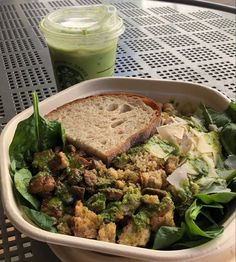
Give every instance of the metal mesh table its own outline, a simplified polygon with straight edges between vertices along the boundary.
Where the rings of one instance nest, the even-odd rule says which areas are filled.
[[[46,44],[38,28],[39,21],[49,12],[60,7],[78,5],[106,3],[114,4],[117,8],[126,25],[126,30],[119,42],[116,64],[115,75],[132,77],[157,78],[189,81],[207,85],[220,91],[232,99],[236,99],[235,75],[236,71],[235,63],[236,45],[236,21],[233,13],[187,5],[155,1],[121,0],[104,1],[96,0],[54,0],[50,1],[24,0],[0,0],[0,7],[0,131],[14,115],[31,106],[31,94],[33,90],[37,91],[40,101],[56,93],[57,90]],[[1,204],[0,206],[0,262],[7,261],[44,261],[59,261],[46,244],[31,239],[17,231],[4,214]]]

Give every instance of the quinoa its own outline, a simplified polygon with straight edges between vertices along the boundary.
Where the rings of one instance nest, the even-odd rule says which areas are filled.
[[[162,168],[164,164],[164,160],[157,157],[143,150],[136,155],[135,154],[132,158],[132,162],[127,164],[123,169],[126,170],[130,170],[140,172],[145,172],[154,171]]]

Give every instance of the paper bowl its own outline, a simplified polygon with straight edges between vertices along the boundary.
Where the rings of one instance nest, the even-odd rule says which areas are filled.
[[[65,235],[48,232],[41,229],[36,226],[24,216],[14,197],[14,195],[11,178],[9,172],[9,159],[8,150],[18,123],[32,114],[32,107],[15,116],[7,125],[2,132],[0,139],[1,197],[6,214],[15,227],[26,235],[37,240],[51,244],[54,251],[59,250],[64,250],[63,254],[67,253],[70,259],[66,260],[65,256],[61,258],[65,261],[76,261],[79,255],[85,254],[86,250],[134,259],[132,261],[140,260],[151,261],[214,261],[220,260],[229,261],[235,257],[235,228],[236,220],[234,211],[224,224],[225,228],[223,235],[203,245],[193,248],[174,251],[158,251],[144,248],[134,247],[88,239]],[[64,104],[75,99],[99,93],[121,91],[138,93],[148,96],[161,102],[167,102],[173,99],[188,108],[194,107],[201,102],[206,104],[220,111],[226,109],[229,103],[229,99],[214,89],[201,85],[186,82],[162,80],[116,77],[111,77],[86,81],[75,85],[41,102],[39,106],[41,116]],[[113,260],[109,255],[107,261]],[[105,260],[103,254],[103,258],[97,260]],[[56,246],[64,246],[59,248]]]

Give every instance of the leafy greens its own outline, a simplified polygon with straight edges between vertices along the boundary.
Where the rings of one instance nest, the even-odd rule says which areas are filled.
[[[220,218],[225,210],[225,205],[231,201],[236,197],[236,193],[231,191],[227,186],[231,185],[235,183],[236,171],[234,162],[236,155],[236,102],[231,102],[228,108],[223,112],[219,113],[201,104],[202,113],[205,123],[205,127],[201,126],[201,122],[196,122],[193,118],[187,122],[192,129],[197,125],[198,135],[206,134],[203,138],[208,142],[204,144],[212,145],[218,140],[218,134],[225,153],[226,161],[222,164],[221,169],[217,170],[209,175],[215,167],[212,168],[211,163],[215,164],[214,161],[210,161],[208,156],[204,158],[201,154],[192,156],[188,155],[182,156],[185,163],[179,173],[186,173],[185,179],[188,183],[177,183],[185,186],[181,187],[183,199],[186,198],[186,206],[184,206],[184,214],[180,219],[179,226],[161,226],[157,231],[154,238],[153,249],[171,249],[191,247],[204,243],[220,235],[223,231],[223,226],[219,225],[213,218],[213,214],[218,213]],[[44,229],[51,232],[57,232],[55,225],[56,220],[45,213],[38,211],[40,207],[40,202],[32,195],[28,191],[29,183],[32,177],[30,167],[34,153],[53,148],[59,145],[65,146],[65,135],[63,127],[61,123],[56,121],[49,121],[40,116],[39,112],[37,95],[33,92],[33,107],[34,111],[32,115],[18,124],[11,144],[9,149],[10,161],[10,170],[13,177],[15,188],[24,201],[21,201],[25,213],[35,224]],[[122,202],[115,201],[108,204],[104,193],[98,193],[90,197],[87,201],[87,206],[92,210],[98,212],[100,216],[104,218],[104,221],[113,221],[117,211],[124,211],[125,215],[129,216],[134,213],[139,206],[142,196],[139,191],[128,191],[123,197]],[[160,158],[166,159],[170,155],[176,155],[180,154],[177,146],[167,141],[154,137],[149,140],[144,147],[146,151]],[[141,145],[135,148],[132,148],[126,153],[116,158],[116,166],[121,166],[127,163],[131,162],[131,155],[140,151]],[[132,216],[135,225],[139,228],[143,228],[148,225],[149,219],[142,210]],[[56,195],[68,193],[65,185],[61,183],[61,188],[57,187]],[[221,154],[218,149],[218,144],[214,149],[214,153]],[[215,126],[217,130],[211,131],[212,126]],[[64,202],[70,202],[70,197],[69,200],[65,199]],[[179,178],[179,174],[175,176]]]
[[[38,104],[38,98],[35,92],[32,94],[33,98],[33,104],[34,112],[29,118],[24,120],[19,123],[17,127],[11,144],[9,149],[9,153],[11,162],[15,161],[16,169],[24,168],[27,167],[27,161],[31,161],[33,153],[37,152],[60,145],[65,143],[65,139],[64,130],[61,123],[57,121],[49,121],[41,117],[39,113]]]
[[[36,224],[41,228],[51,232],[56,233],[57,231],[54,225],[56,221],[56,219],[42,212],[39,212],[35,210],[29,208],[25,206],[23,208],[25,212],[26,215]]]
[[[212,109],[206,107],[205,105],[201,105],[201,108],[205,123],[205,125],[207,129],[212,125],[214,125],[218,127],[216,128],[220,128],[219,134],[220,136],[220,140],[225,150],[228,155],[232,154],[236,155],[236,102],[232,101],[231,101],[227,109],[223,112],[217,112]]]
[[[212,131],[212,127],[219,135],[220,141],[224,149],[225,161],[221,161],[219,169],[216,169],[216,174],[212,173],[212,167],[210,169],[208,167],[201,157],[191,159],[190,163],[198,174],[204,175],[200,179],[195,181],[202,190],[196,194],[194,196],[192,204],[185,210],[184,217],[180,227],[174,226],[176,227],[162,226],[156,233],[153,246],[153,249],[176,249],[193,247],[205,243],[211,239],[215,238],[223,232],[223,226],[217,224],[213,217],[219,218],[225,213],[225,205],[236,198],[236,193],[231,191],[230,188],[234,191],[236,188],[235,184],[236,170],[235,162],[236,158],[236,103],[232,101],[224,112],[217,112],[212,109],[205,106],[206,105],[201,105],[201,109],[206,131]],[[201,131],[204,131],[204,128],[197,128]],[[211,171],[211,176],[208,176],[208,171]],[[216,216],[212,214],[218,214]],[[208,157],[204,159],[209,159]]]
[[[11,175],[13,176],[14,184],[17,191],[23,199],[27,201],[26,203],[29,204],[30,208],[26,207],[24,209],[26,214],[38,225],[48,231],[56,232],[56,228],[52,227],[55,221],[50,217],[42,212],[35,211],[39,209],[40,205],[39,201],[27,191],[32,175],[29,169],[29,163],[32,159],[34,153],[54,147],[58,145],[65,145],[65,135],[63,127],[61,123],[57,121],[49,121],[40,116],[38,105],[38,97],[35,91],[32,95],[33,99],[33,107],[34,111],[32,115],[18,124],[12,141],[9,148],[9,154],[11,163],[10,166]],[[18,201],[22,202],[20,197]]]
[[[38,210],[40,205],[39,201],[33,196],[29,193],[28,192],[27,188],[32,177],[32,175],[30,171],[27,169],[23,168],[17,171],[16,172],[14,176],[14,183],[17,190],[23,198],[29,202],[36,210]]]

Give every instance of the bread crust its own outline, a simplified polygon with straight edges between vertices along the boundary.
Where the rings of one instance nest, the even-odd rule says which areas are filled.
[[[88,99],[95,99],[99,96],[107,96],[132,97],[140,100],[146,105],[153,109],[153,116],[150,120],[148,125],[133,134],[128,138],[121,142],[117,145],[109,150],[102,152],[93,148],[88,145],[82,145],[77,141],[72,138],[67,137],[68,141],[76,146],[80,148],[90,155],[93,155],[99,158],[103,161],[108,165],[109,165],[115,156],[127,151],[131,147],[138,144],[143,142],[156,132],[156,128],[160,123],[161,115],[161,111],[162,105],[156,102],[152,99],[148,97],[138,94],[134,93],[122,92],[105,92],[107,93],[98,94],[82,98],[77,99],[66,104],[52,111],[44,117],[50,119],[52,115],[58,112],[58,109],[66,110],[67,107],[69,107],[75,103],[81,103]]]
[[[105,92],[107,93],[103,93],[89,96],[83,98],[79,98],[63,105],[53,110],[47,114],[46,113],[45,118],[50,118],[50,115],[55,112],[60,108],[65,108],[68,106],[78,102],[78,101],[82,103],[84,100],[91,99],[96,99],[97,96],[108,96],[106,95],[113,96],[118,96],[133,97],[140,98],[146,105],[150,106],[153,110],[157,110],[158,114],[159,115],[160,115],[162,104],[158,103],[152,99],[148,97],[138,94],[134,93],[122,92]]]

